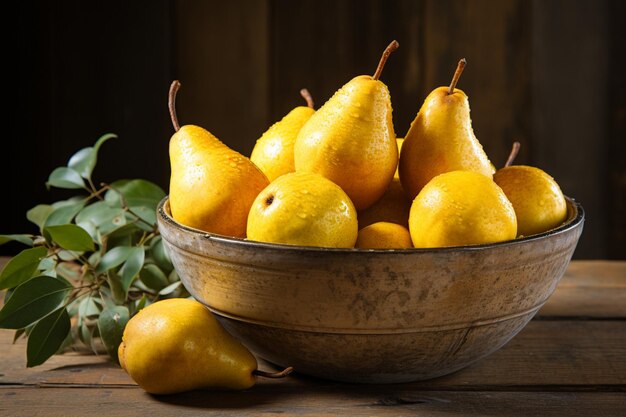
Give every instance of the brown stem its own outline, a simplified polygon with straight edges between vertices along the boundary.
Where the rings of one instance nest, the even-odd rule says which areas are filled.
[[[512,148],[504,167],[507,167],[511,165],[517,156],[520,148],[520,142],[516,141],[512,144]]]
[[[309,91],[305,88],[304,88],[300,90],[300,92],[301,96],[305,99],[309,108],[314,109],[314,103],[311,95]]]
[[[171,84],[168,96],[168,106],[171,119],[174,128],[176,132],[180,129],[180,127],[176,113],[175,105],[176,97],[178,91],[181,85],[178,80],[174,80]]]
[[[254,376],[255,375],[267,378],[274,378],[272,379],[282,378],[288,375],[293,371],[293,367],[288,367],[283,370],[279,372],[271,373],[263,371],[256,369],[252,372]]]
[[[399,47],[399,43],[394,39],[386,48],[383,53],[380,60],[377,68],[372,78],[374,80],[378,80],[381,74],[389,55]]]
[[[453,94],[454,90],[461,75],[466,64],[466,62],[465,58],[462,58],[458,63],[457,67],[455,71],[454,75],[448,90],[448,94]]]

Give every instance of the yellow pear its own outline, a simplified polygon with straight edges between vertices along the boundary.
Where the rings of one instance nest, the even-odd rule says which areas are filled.
[[[491,243],[514,239],[517,234],[517,224],[514,209],[504,193],[492,179],[484,175],[471,171],[451,171],[435,177],[421,190],[412,203],[409,220],[409,228],[414,247],[419,248],[427,248]]]
[[[358,248],[385,249],[392,249],[409,248],[413,247],[409,231],[406,227],[400,225],[395,223],[385,222],[376,222],[359,230],[356,245],[354,245]]]
[[[269,374],[257,370],[257,361],[250,351],[229,334],[220,324],[208,309],[193,299],[173,298],[156,302],[141,310],[127,322],[118,351],[121,366],[142,389],[153,394],[171,394],[196,389],[216,388],[237,389],[247,389],[255,384],[257,376],[281,377],[290,372],[291,368],[276,374]]]
[[[169,203],[173,218],[181,224],[208,232],[237,237],[245,237],[247,216],[252,203],[258,194],[269,182],[265,175],[246,157],[231,149],[205,129],[192,125],[179,126],[174,109],[175,98],[180,82],[174,81],[170,90],[170,112],[176,133],[170,138],[169,149],[171,172],[169,195]]]
[[[356,211],[352,202],[343,190],[333,182],[317,174],[306,172],[287,173],[275,180],[260,193],[253,204],[248,217],[247,237],[251,240],[305,246],[334,247],[349,248],[354,246],[358,231]]]
[[[539,168],[525,165],[511,165],[516,151],[516,145],[504,168],[497,171],[494,176],[494,180],[502,189],[513,206],[516,214],[518,234],[524,236],[545,232],[558,226],[567,219],[567,207],[565,198],[557,182],[547,173]]]
[[[264,172],[270,182],[282,175],[294,171],[294,144],[298,133],[304,124],[315,112],[312,99],[307,89],[302,89],[301,94],[307,102],[308,106],[299,106],[295,108],[279,121],[273,124],[257,141],[250,157],[251,161]]]
[[[366,209],[358,212],[358,221],[360,229],[377,222],[389,222],[398,224],[408,228],[408,219],[411,205],[411,201],[407,196],[403,189],[399,179],[398,171],[396,170],[393,178],[387,189],[381,198],[372,205]],[[403,138],[397,138],[397,145],[400,152],[403,142]]]
[[[354,78],[343,86],[321,107],[311,117],[299,132],[294,149],[295,170],[318,173],[339,185],[348,195],[358,210],[362,210],[370,206],[382,196],[390,183],[397,165],[398,153],[392,119],[392,110],[389,92],[386,85],[378,79],[388,55],[399,46],[395,40],[386,48],[374,76],[361,75]]]
[[[455,87],[465,65],[465,60],[461,59],[450,86],[436,88],[428,95],[406,134],[402,151],[400,155],[399,172],[401,183],[412,200],[432,178],[442,173],[457,170],[475,171],[491,178],[495,170],[474,134],[471,123],[469,101],[465,93]]]

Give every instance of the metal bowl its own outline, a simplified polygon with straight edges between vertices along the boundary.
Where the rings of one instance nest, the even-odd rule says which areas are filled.
[[[429,249],[375,250],[304,247],[264,243],[210,234],[181,225],[172,219],[166,197],[158,206],[158,224],[167,250],[184,285],[195,298],[206,305],[229,331],[259,356],[280,366],[293,366],[297,372],[339,381],[369,383],[398,383],[433,378],[459,370],[499,349],[521,330],[553,293],[571,258],[583,228],[584,212],[579,204],[568,198],[568,219],[562,226],[545,233],[495,244]]]

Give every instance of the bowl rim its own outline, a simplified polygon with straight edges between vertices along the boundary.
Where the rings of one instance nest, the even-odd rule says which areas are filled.
[[[166,210],[170,195],[166,195],[159,203],[157,207],[157,223],[164,222],[176,228],[195,235],[200,238],[212,241],[244,247],[279,250],[284,251],[356,254],[361,253],[365,254],[390,253],[404,254],[427,253],[432,254],[454,252],[467,252],[478,251],[501,247],[512,246],[545,239],[557,235],[564,234],[584,224],[585,214],[582,205],[572,198],[565,196],[568,210],[568,219],[558,227],[541,233],[499,242],[482,244],[431,248],[413,248],[379,249],[345,248],[305,246],[263,242],[211,233],[187,226],[176,221]]]

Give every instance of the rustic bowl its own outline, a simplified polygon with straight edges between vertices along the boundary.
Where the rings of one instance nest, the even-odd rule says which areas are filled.
[[[552,294],[570,261],[583,227],[584,213],[581,205],[568,198],[568,219],[562,226],[545,233],[495,244],[429,249],[369,250],[302,247],[257,242],[211,234],[181,225],[172,219],[166,197],[158,207],[157,219],[165,246],[184,285],[195,298],[206,305],[229,331],[259,356],[280,366],[293,366],[297,372],[339,381],[371,383],[395,383],[427,379],[454,372],[496,351],[520,331]]]

